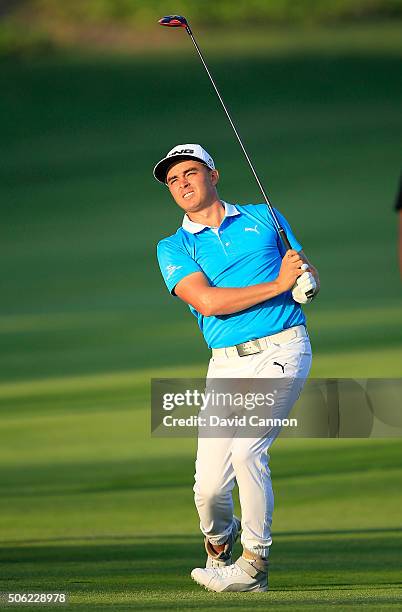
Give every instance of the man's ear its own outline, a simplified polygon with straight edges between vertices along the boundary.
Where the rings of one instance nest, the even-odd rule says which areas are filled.
[[[215,170],[211,170],[211,180],[213,185],[216,186],[219,180],[219,174],[218,170],[214,169]]]

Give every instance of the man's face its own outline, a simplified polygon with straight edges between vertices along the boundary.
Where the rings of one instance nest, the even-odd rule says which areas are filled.
[[[169,190],[178,205],[187,212],[197,212],[211,205],[217,198],[216,186],[219,176],[217,170],[211,170],[200,162],[191,159],[176,163],[169,168],[166,180]]]

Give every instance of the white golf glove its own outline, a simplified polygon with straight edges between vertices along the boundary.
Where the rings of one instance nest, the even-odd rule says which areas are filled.
[[[317,284],[315,279],[311,272],[304,272],[297,280],[292,290],[292,296],[295,301],[301,304],[307,304],[313,300]],[[314,292],[310,297],[305,296],[310,291]],[[302,269],[308,268],[307,264],[303,264]]]

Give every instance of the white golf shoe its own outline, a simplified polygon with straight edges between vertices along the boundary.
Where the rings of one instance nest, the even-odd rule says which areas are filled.
[[[192,579],[202,586],[209,590],[217,592],[264,592],[268,590],[268,561],[260,559],[250,560],[241,557],[233,564],[228,566],[211,568],[195,568],[191,573]]]
[[[219,553],[215,552],[207,537],[205,540],[205,547],[207,554],[206,568],[216,568],[228,566],[232,565],[232,554],[233,546],[237,539],[241,528],[241,521],[234,515],[233,522],[232,531],[225,545],[224,550]]]

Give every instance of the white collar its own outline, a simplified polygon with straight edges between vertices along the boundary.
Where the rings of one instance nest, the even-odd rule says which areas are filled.
[[[186,213],[183,219],[182,226],[185,230],[192,234],[198,233],[206,227],[211,227],[202,224],[191,221]],[[235,205],[222,201],[224,205],[225,210],[225,214],[224,218],[240,214]]]

